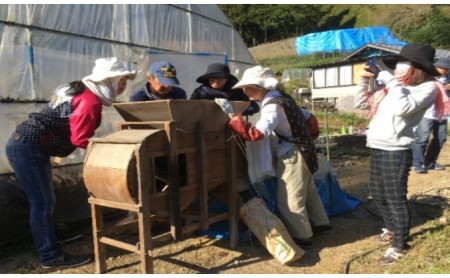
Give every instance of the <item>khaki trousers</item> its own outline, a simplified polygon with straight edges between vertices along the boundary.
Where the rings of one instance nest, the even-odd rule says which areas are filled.
[[[313,177],[307,168],[306,163],[295,146],[291,150],[284,155],[278,158],[277,165],[277,175],[278,179],[277,198],[278,206],[282,220],[286,227],[292,237],[306,239],[313,235],[310,222],[310,219],[314,226],[329,225],[329,220],[314,183]]]

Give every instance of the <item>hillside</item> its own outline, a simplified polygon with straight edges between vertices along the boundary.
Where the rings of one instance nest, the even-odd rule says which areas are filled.
[[[313,65],[328,63],[334,62],[342,58],[345,54],[339,53],[318,53],[300,56],[296,54],[295,44],[294,42],[295,38],[289,38],[291,39],[280,40],[280,41],[264,44],[249,48],[249,50],[256,64],[266,67],[269,67],[280,77],[284,69],[299,68],[308,68]]]
[[[318,25],[313,32],[306,32],[303,35],[310,33],[341,29],[356,28],[360,28],[372,26],[385,26],[391,30],[392,34],[401,40],[408,42],[427,42],[438,48],[446,49],[450,47],[448,38],[450,38],[449,18],[450,12],[450,5],[399,4],[391,5],[360,5],[345,4],[341,5],[321,5],[324,12]],[[314,55],[302,56],[297,56],[294,42],[295,38],[303,34],[291,37],[291,38],[263,44],[248,48],[257,64],[270,67],[276,72],[282,72],[284,68],[307,67],[312,64],[324,63],[336,60],[336,54],[327,54],[319,53]]]
[[[249,50],[255,61],[256,62],[266,59],[270,58],[274,58],[288,56],[296,56],[295,42],[295,38],[290,38],[288,39],[282,40],[275,42],[265,44],[261,44],[257,46],[249,48]]]

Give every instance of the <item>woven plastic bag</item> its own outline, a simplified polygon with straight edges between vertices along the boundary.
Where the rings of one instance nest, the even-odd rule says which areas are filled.
[[[273,257],[283,264],[288,264],[296,261],[302,258],[305,253],[305,251],[296,245],[281,220],[268,210],[262,199],[258,198],[252,198],[241,207],[240,212],[240,217],[246,224],[251,231],[266,248]]]

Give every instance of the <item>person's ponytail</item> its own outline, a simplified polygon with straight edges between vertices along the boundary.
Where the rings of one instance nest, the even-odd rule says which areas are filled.
[[[79,94],[85,90],[87,88],[85,84],[81,81],[73,81],[69,83],[69,88],[66,93],[69,96],[75,96]]]

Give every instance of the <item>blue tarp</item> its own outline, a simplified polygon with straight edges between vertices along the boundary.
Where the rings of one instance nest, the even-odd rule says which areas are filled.
[[[342,190],[335,174],[329,172],[324,175],[317,175],[313,178],[321,200],[328,216],[334,216],[350,212],[356,209],[357,206],[361,204],[361,201],[348,194]],[[277,179],[275,177],[264,180],[260,183],[257,190],[263,190],[268,194],[269,198],[265,198],[260,196],[266,204],[268,209],[276,214],[278,213],[276,208],[274,207],[275,201]],[[223,221],[212,224],[208,230],[201,230],[197,231],[197,234],[204,235],[212,238],[221,239],[230,239],[229,224],[227,220],[223,220]],[[228,206],[222,202],[217,200],[213,200],[209,202],[208,209],[209,212],[218,213],[222,213],[228,211]],[[247,241],[252,239],[252,234],[249,230],[245,230],[239,232],[239,241]],[[321,166],[322,168],[331,166],[327,164]],[[325,163],[323,160],[321,164]]]
[[[353,51],[369,43],[378,44],[400,45],[405,46],[406,42],[401,41],[394,37],[388,28],[381,26],[376,27],[372,27],[352,29],[335,30],[310,34],[296,38],[295,41],[296,51],[298,55],[304,55],[319,52],[348,52]]]
[[[319,194],[321,200],[328,216],[334,216],[350,212],[356,209],[356,207],[362,203],[361,201],[348,194],[342,190],[337,179],[336,175],[331,174],[327,174],[324,179],[315,179],[315,184]]]

